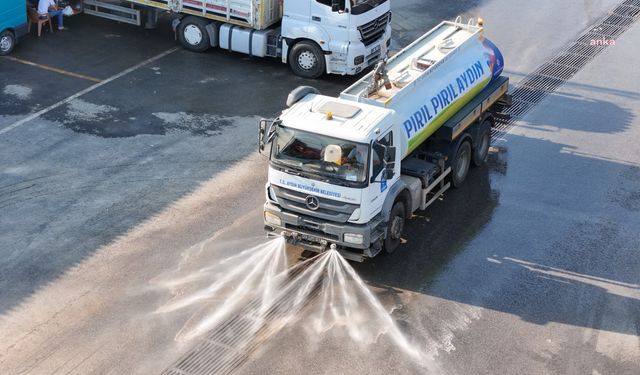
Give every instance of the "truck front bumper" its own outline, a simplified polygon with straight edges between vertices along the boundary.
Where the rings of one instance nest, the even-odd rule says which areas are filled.
[[[331,244],[335,244],[340,252],[348,259],[362,261],[366,258],[373,257],[380,251],[384,232],[379,229],[382,221],[374,219],[368,224],[359,225],[347,223],[343,224],[328,222],[283,210],[278,206],[267,201],[264,207],[264,216],[266,229],[282,234],[292,243],[300,246],[307,250],[319,253],[329,249]],[[345,235],[362,239],[362,243],[356,243],[344,241]]]

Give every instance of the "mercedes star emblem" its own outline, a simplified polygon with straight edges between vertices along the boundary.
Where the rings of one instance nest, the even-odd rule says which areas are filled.
[[[309,209],[314,211],[318,209],[319,207],[319,201],[317,197],[313,196],[307,196],[305,200],[306,205]]]

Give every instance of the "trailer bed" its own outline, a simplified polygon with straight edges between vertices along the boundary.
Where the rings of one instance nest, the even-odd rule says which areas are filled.
[[[282,9],[279,0],[127,0],[130,2],[153,7],[179,13],[183,13],[252,28],[258,30],[265,29],[281,20],[282,16]]]

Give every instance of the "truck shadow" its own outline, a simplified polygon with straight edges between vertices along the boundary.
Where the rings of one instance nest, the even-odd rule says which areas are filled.
[[[393,254],[381,256],[364,263],[353,265],[362,277],[388,297],[408,291],[464,304],[515,315],[528,322],[543,325],[551,322],[634,335],[640,334],[640,260],[636,251],[640,246],[640,237],[630,229],[640,209],[640,163],[634,159],[618,160],[584,151],[572,146],[512,134],[508,136],[507,147],[490,154],[488,166],[472,169],[464,186],[448,192],[445,198],[424,212],[419,212],[407,225],[405,235],[407,242]],[[621,124],[610,124],[627,129],[633,116],[619,107]],[[590,102],[596,111],[603,107],[610,108],[612,103]]]
[[[601,133],[617,133],[626,131],[632,124],[633,117],[629,111],[623,110],[617,105],[612,102],[598,101],[579,95],[564,93],[555,93],[548,96],[545,105],[556,113],[562,115],[557,120],[551,123],[540,118],[540,116],[528,116],[526,123],[520,124],[520,126],[547,132],[556,132],[564,130],[570,130],[582,132]],[[571,115],[564,115],[562,110],[566,108],[580,108],[579,112],[571,112]],[[607,116],[606,121],[593,121],[598,115],[606,112]],[[592,90],[598,91],[598,87],[593,87]]]

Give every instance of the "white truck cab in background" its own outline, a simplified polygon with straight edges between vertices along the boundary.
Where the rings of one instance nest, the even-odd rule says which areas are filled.
[[[316,77],[323,72],[334,74],[353,75],[374,64],[382,58],[386,58],[391,36],[391,24],[390,0],[285,0],[283,6],[283,17],[281,27],[281,35],[284,40],[281,56],[284,63],[288,62],[297,75]],[[313,51],[317,47],[324,56],[318,61],[319,51]]]
[[[187,49],[199,52],[215,47],[259,57],[278,57],[284,63],[288,63],[295,74],[308,78],[316,78],[326,73],[345,75],[357,74],[387,56],[391,40],[391,25],[390,0],[123,0],[121,5],[105,0],[81,0],[84,13],[119,21],[151,28],[155,27],[158,17],[158,12],[163,10],[174,14],[172,25],[178,41]]]

